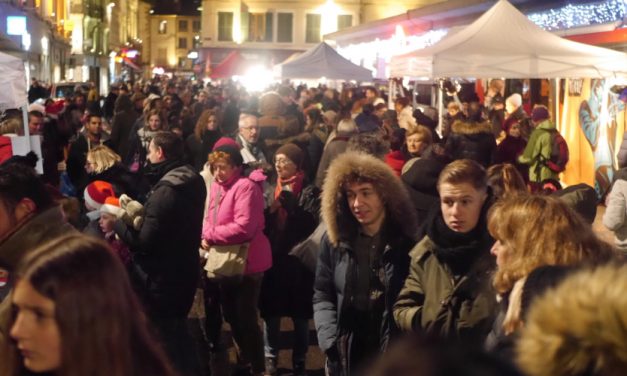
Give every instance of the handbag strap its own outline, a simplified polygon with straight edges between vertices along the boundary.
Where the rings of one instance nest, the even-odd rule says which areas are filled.
[[[213,222],[213,226],[215,227],[217,223],[217,217],[218,207],[220,203],[221,193],[220,187],[218,187],[215,202],[214,209]]]

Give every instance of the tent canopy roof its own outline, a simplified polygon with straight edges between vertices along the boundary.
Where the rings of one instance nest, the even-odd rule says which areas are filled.
[[[211,71],[210,77],[214,79],[223,78],[230,78],[233,76],[239,75],[240,76],[246,74],[247,69],[256,63],[245,59],[239,51],[231,51],[224,59],[224,60]]]
[[[391,76],[427,77],[463,77],[486,78],[494,77],[515,78],[565,78],[627,76],[627,54],[616,51],[567,40],[542,29],[531,21],[506,0],[500,0],[494,6],[466,28],[448,36],[433,46],[393,58],[391,64]]]
[[[317,79],[324,77],[328,79],[339,80],[372,81],[372,71],[354,64],[343,57],[327,44],[323,42],[303,53],[302,55],[286,63],[279,65],[280,75],[283,78],[310,79]]]

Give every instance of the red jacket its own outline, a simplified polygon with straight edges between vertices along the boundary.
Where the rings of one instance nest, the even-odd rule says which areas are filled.
[[[13,156],[13,154],[11,140],[11,138],[6,136],[0,136],[0,164]]]

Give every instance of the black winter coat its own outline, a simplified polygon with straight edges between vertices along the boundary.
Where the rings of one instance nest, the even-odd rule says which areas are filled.
[[[446,152],[450,155],[453,160],[464,159],[470,159],[476,161],[487,168],[491,163],[497,144],[489,122],[478,123],[466,122],[455,122],[452,127],[452,131],[445,145]]]
[[[198,252],[202,227],[206,190],[205,184],[201,176],[188,165],[183,165],[177,161],[166,161],[153,166],[152,171],[162,178],[152,188],[144,206],[145,212],[143,224],[138,232],[120,220],[115,223],[115,231],[130,248],[132,255],[130,275],[137,293],[144,304],[150,317],[155,318],[186,318],[193,301],[198,281],[199,259]]]
[[[202,134],[202,138],[200,141],[193,132],[186,139],[185,145],[189,163],[198,171],[201,172],[208,159],[208,155],[212,152],[213,147],[217,140],[222,137],[222,133],[217,130],[213,131],[207,131]]]
[[[278,211],[272,214],[266,213],[266,225],[264,231],[270,242],[272,249],[272,267],[265,272],[259,301],[259,305],[262,317],[282,317],[311,318],[313,313],[312,302],[314,274],[295,257],[289,254],[292,248],[301,241],[307,238],[315,229],[318,223],[319,213],[319,189],[312,184],[304,188],[298,198],[293,198],[295,204],[292,210],[288,211],[285,228],[282,230],[278,228]]]
[[[130,99],[127,95],[120,95],[115,102],[115,115],[113,115],[110,142],[110,146],[116,153],[122,157],[125,157],[129,151],[129,136],[134,124],[138,117],[136,112]]]
[[[431,209],[439,204],[439,195],[437,189],[437,181],[441,172],[450,161],[446,156],[440,156],[435,154],[431,148],[424,152],[422,157],[413,162],[410,168],[400,176],[409,194],[417,214],[418,224],[422,227]]]
[[[146,189],[142,191],[140,181],[138,176],[128,170],[128,168],[120,163],[119,163],[100,173],[92,175],[89,175],[89,183],[98,180],[105,181],[111,183],[118,198],[122,194],[126,194],[137,201],[141,197],[142,193],[146,193]]]

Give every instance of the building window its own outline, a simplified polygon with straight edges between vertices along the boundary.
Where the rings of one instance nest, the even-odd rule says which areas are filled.
[[[337,26],[338,30],[341,30],[352,26],[352,15],[339,15],[337,21]]]
[[[218,41],[233,41],[233,12],[218,12]]]
[[[186,49],[187,47],[187,38],[178,38],[178,48],[181,49]]]
[[[305,43],[319,43],[321,40],[320,30],[321,24],[321,14],[306,14],[306,30]]]
[[[250,13],[248,18],[249,24],[247,41],[252,42],[272,42],[273,17],[273,13],[269,12],[267,13]]]
[[[193,39],[192,41],[193,47],[191,48],[195,50],[199,48],[200,48],[202,44],[200,40],[200,36],[196,35]]]
[[[181,32],[187,32],[188,30],[188,21],[186,20],[179,20],[178,25],[178,31]]]
[[[201,21],[199,20],[194,20],[192,24],[192,25],[193,32],[199,32],[201,29]]]
[[[277,42],[282,43],[292,43],[293,39],[293,13],[277,13]]]
[[[167,22],[166,20],[162,20],[159,22],[158,33],[161,34],[166,34],[167,32]]]

